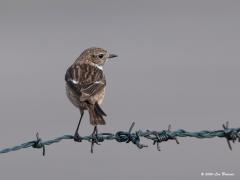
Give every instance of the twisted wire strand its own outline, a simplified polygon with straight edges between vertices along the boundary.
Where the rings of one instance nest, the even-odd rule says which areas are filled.
[[[160,146],[159,144],[165,141],[171,140],[175,140],[178,145],[179,143],[177,137],[193,137],[202,139],[205,138],[215,138],[213,137],[226,138],[228,146],[232,151],[231,140],[233,143],[236,141],[240,142],[240,128],[229,128],[229,124],[227,121],[226,124],[223,124],[223,130],[205,130],[197,132],[191,132],[181,129],[175,131],[171,131],[171,125],[169,125],[167,130],[157,131],[152,131],[148,130],[144,131],[140,130],[132,132],[133,126],[134,128],[135,123],[132,124],[128,131],[119,131],[115,133],[99,133],[95,135],[83,136],[81,138],[82,141],[95,142],[99,143],[107,140],[115,140],[118,142],[124,142],[128,143],[131,142],[139,148],[147,147],[147,145],[140,143],[141,138],[145,138],[152,141],[153,145],[157,145],[157,148],[160,152]],[[38,132],[36,135],[36,140],[31,141],[9,148],[5,148],[0,150],[0,154],[6,153],[32,147],[33,148],[41,149],[43,150],[42,154],[45,155],[45,146],[61,142],[59,141],[74,139],[73,135],[64,135],[50,140],[44,141],[40,138]]]

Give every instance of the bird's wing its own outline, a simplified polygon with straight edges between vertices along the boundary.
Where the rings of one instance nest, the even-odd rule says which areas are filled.
[[[68,68],[67,73],[66,71],[65,79],[68,85],[77,93],[81,95],[87,96],[91,96],[94,95],[101,90],[106,86],[106,82],[105,77],[102,70],[94,66],[87,64],[73,64],[72,66]]]

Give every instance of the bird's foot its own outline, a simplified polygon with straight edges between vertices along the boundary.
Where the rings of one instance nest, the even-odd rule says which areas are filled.
[[[74,136],[73,137],[74,141],[77,142],[81,142],[82,141],[82,137],[80,136],[78,132],[75,132]]]
[[[93,150],[94,144],[100,145],[97,139],[96,137],[96,139],[92,139],[91,146],[91,153],[93,153]]]
[[[97,138],[98,132],[97,127],[95,127],[93,132],[92,135],[91,148],[91,153],[93,153],[93,150],[94,144],[100,145],[98,141],[98,136]]]

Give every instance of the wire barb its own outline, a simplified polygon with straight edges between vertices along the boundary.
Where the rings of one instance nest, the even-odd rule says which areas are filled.
[[[43,149],[43,153],[42,151],[43,156],[45,156],[45,146],[42,142],[41,137],[40,139],[39,134],[37,131],[36,136],[37,140],[34,142],[32,143],[35,143],[31,146],[34,148],[40,149],[41,147]]]
[[[106,140],[114,140],[118,142],[124,142],[128,143],[131,142],[135,145],[140,149],[148,146],[140,143],[140,140],[143,138],[153,141],[153,145],[157,144],[157,150],[161,151],[160,147],[160,143],[165,142],[169,140],[175,140],[176,143],[179,144],[177,137],[193,137],[202,139],[205,138],[212,138],[217,137],[226,139],[229,149],[232,150],[231,141],[234,143],[238,140],[240,143],[240,128],[229,128],[229,121],[222,125],[223,129],[221,130],[215,130],[211,131],[209,130],[205,130],[197,132],[191,132],[181,129],[174,131],[171,130],[171,125],[168,126],[167,130],[157,131],[152,131],[148,130],[144,131],[140,130],[133,132],[133,128],[135,124],[133,121],[128,131],[119,131],[115,133],[100,133],[96,132],[96,134],[87,136],[81,136],[81,141],[87,141],[91,143],[96,141],[97,143],[102,142]],[[9,152],[31,147],[33,148],[42,149],[43,157],[46,153],[45,146],[60,142],[60,141],[74,139],[74,135],[64,135],[50,140],[44,141],[39,137],[39,133],[36,133],[36,140],[30,141],[13,147],[0,150],[0,154],[7,153]]]
[[[232,150],[231,142],[231,140],[234,144],[237,139],[240,143],[240,131],[238,131],[234,129],[230,129],[229,127],[229,123],[227,120],[226,124],[223,124],[222,126],[224,130],[226,141],[227,139],[227,143],[230,150]]]

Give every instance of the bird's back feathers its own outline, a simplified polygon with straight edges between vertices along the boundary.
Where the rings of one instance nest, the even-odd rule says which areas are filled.
[[[84,63],[85,64],[74,64],[70,67],[68,69],[65,76],[65,82],[66,80],[68,86],[72,88],[75,92],[81,96],[87,96],[89,97],[94,95],[100,91],[106,86],[106,82],[105,77],[102,70],[93,65]]]

